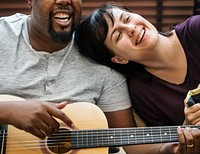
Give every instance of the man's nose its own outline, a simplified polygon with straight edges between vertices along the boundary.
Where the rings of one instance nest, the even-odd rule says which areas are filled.
[[[70,2],[73,0],[56,0],[56,4],[64,5],[68,5],[72,3]]]

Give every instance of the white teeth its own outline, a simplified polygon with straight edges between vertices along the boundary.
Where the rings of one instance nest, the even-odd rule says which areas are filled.
[[[136,44],[139,44],[141,42],[144,35],[145,31],[143,28],[142,31],[141,31],[137,40]]]
[[[66,19],[69,18],[69,15],[64,13],[58,13],[54,15],[54,18],[62,19]]]

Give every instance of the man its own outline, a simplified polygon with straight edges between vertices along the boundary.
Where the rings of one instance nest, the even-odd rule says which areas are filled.
[[[59,124],[54,118],[59,118],[67,124],[73,127],[71,120],[59,109],[64,108],[66,101],[69,103],[82,101],[89,102],[96,104],[110,116],[117,117],[116,121],[127,114],[120,114],[127,111],[131,113],[130,104],[125,80],[122,76],[106,67],[99,65],[80,56],[72,39],[74,31],[81,18],[81,1],[77,0],[58,0],[54,1],[44,0],[30,0],[28,3],[31,10],[31,15],[27,16],[22,14],[16,14],[12,16],[0,18],[0,34],[4,39],[0,39],[0,53],[1,57],[0,64],[0,93],[2,94],[18,96],[28,100],[16,102],[14,98],[12,102],[2,101],[0,109],[1,113],[0,118],[0,124],[10,124],[20,129],[27,131],[40,138],[44,138],[46,135],[50,135],[58,130]],[[121,123],[125,126],[130,121],[134,121],[131,115],[129,119]],[[62,102],[62,103],[54,105],[52,104]],[[115,122],[108,120],[111,124]],[[50,104],[46,102],[54,102]]]
[[[28,101],[2,101],[0,104],[0,124],[10,124],[31,133],[36,136],[43,139],[55,132],[59,130],[59,124],[55,118],[60,119],[70,127],[74,127],[73,122],[60,110],[66,106],[66,101],[68,103],[84,101],[95,104],[103,110],[108,120],[109,127],[135,127],[135,122],[132,113],[130,101],[127,90],[125,78],[114,71],[104,66],[99,65],[81,56],[78,51],[73,39],[73,33],[80,21],[81,15],[81,1],[77,0],[29,0],[28,2],[31,9],[31,15],[27,16],[22,14],[16,14],[12,16],[0,18],[0,33],[1,37],[0,42],[0,93],[3,94],[18,96]],[[160,144],[153,144],[146,149],[146,145],[138,146],[130,146],[125,148],[126,152],[131,154],[138,153],[160,153]],[[161,148],[168,147],[168,144],[164,144]]]

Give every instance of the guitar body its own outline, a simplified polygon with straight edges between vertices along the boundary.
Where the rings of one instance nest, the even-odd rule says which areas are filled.
[[[6,154],[57,154],[61,152],[53,152],[49,149],[46,140],[42,141],[36,137],[22,130],[20,130],[14,127],[9,125],[8,128],[7,140],[6,147]],[[87,129],[87,130],[94,129],[107,129],[108,127],[107,121],[105,116],[103,112],[95,105],[90,103],[74,103],[66,106],[63,110],[67,115],[74,123],[76,127],[78,130],[82,130]],[[99,148],[86,148],[82,149],[70,150],[69,151],[64,153],[65,154],[108,154],[108,147],[101,147]],[[0,100],[4,100],[10,101],[21,100],[23,99],[13,96],[8,96],[4,95],[6,96],[0,96]],[[65,124],[60,121],[59,120],[61,128],[69,129]]]

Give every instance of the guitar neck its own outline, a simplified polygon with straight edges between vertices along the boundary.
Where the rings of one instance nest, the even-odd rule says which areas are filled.
[[[177,128],[179,126],[162,126],[158,127],[152,127],[132,128],[115,128],[111,129],[91,130],[82,130],[72,131],[71,134],[71,139],[72,149],[87,148],[97,147],[118,146],[131,145],[140,144],[161,143],[178,141]],[[195,128],[199,128],[200,126],[188,126],[186,127]],[[187,126],[181,126],[182,128]]]

